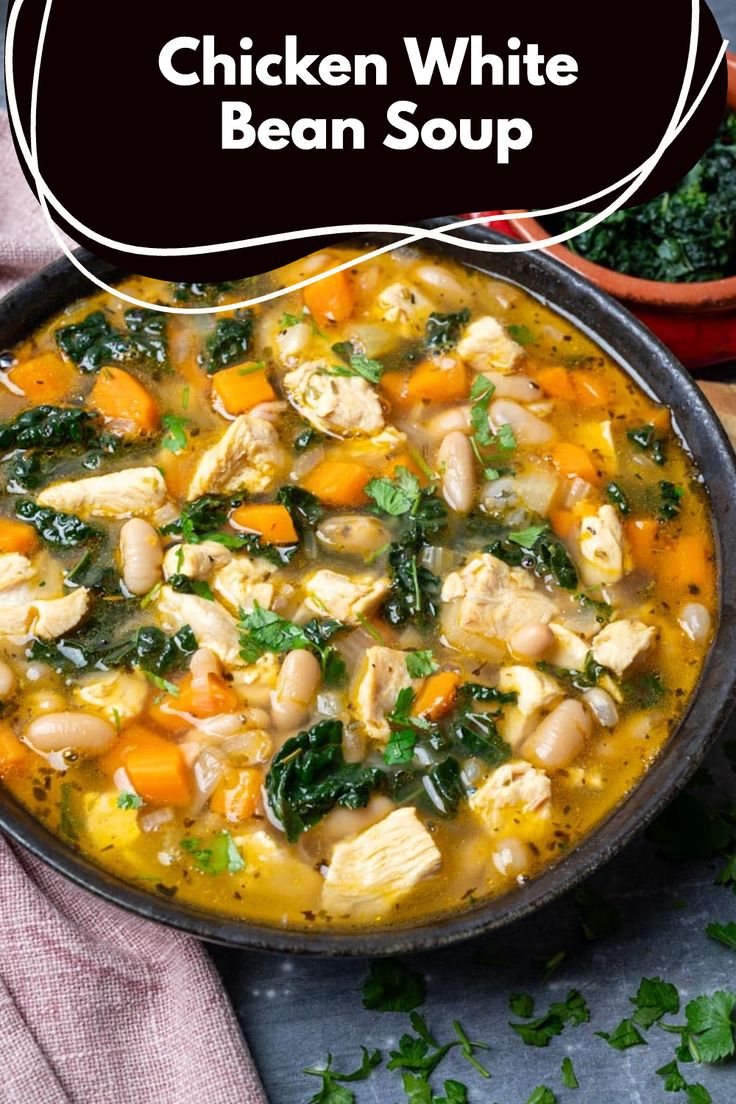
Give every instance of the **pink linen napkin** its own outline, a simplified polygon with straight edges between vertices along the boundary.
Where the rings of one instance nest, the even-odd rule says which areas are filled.
[[[197,940],[128,914],[75,886],[0,836],[0,1054],[4,1058],[0,1089],[0,1104],[182,1104],[265,1104],[265,1095],[233,1012],[213,964]],[[0,293],[58,254],[57,246],[19,167],[5,116],[0,113]]]

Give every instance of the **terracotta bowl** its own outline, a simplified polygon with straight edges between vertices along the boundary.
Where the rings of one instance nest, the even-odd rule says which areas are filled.
[[[630,310],[661,338],[690,369],[736,359],[736,276],[714,281],[695,283],[671,283],[642,279],[620,273],[589,261],[562,245],[557,245],[545,250],[580,272],[593,282],[628,306]],[[518,212],[509,211],[508,226],[513,235],[525,241],[542,240],[549,234],[537,220],[513,218]],[[729,80],[728,105],[736,112],[736,54],[728,54]]]

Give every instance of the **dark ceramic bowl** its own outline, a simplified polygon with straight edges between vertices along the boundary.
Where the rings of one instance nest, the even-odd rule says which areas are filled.
[[[98,867],[38,823],[8,794],[0,791],[0,827],[59,872],[102,897],[136,913],[206,939],[243,948],[326,955],[379,955],[439,947],[496,929],[550,902],[611,858],[665,807],[700,763],[729,714],[736,696],[736,556],[727,554],[736,504],[736,458],[721,425],[699,389],[666,347],[621,306],[574,271],[550,257],[536,253],[492,255],[441,242],[426,247],[524,287],[594,336],[652,397],[674,409],[676,425],[701,472],[709,491],[718,562],[720,615],[717,636],[706,661],[698,687],[664,750],[636,788],[581,844],[531,882],[463,913],[441,917],[417,926],[354,933],[290,931],[208,913],[143,891]],[[0,302],[0,348],[11,347],[74,299],[90,294],[91,284],[67,261],[62,259],[26,282]],[[86,254],[82,256],[92,271],[113,281],[122,275]],[[463,235],[477,241],[505,240],[476,227]]]

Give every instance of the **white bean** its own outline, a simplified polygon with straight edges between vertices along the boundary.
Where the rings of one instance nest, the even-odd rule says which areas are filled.
[[[574,760],[581,750],[592,729],[590,718],[583,705],[575,699],[566,699],[544,718],[522,746],[522,755],[541,767],[554,769],[566,766]]]
[[[377,795],[371,798],[365,807],[357,809],[334,808],[325,818],[320,826],[320,837],[327,845],[331,845],[346,837],[368,828],[386,817],[396,806],[387,796]]]
[[[506,399],[497,399],[492,402],[489,411],[489,421],[493,429],[497,431],[504,425],[509,424],[517,440],[524,445],[534,446],[547,444],[555,438],[555,432],[553,428],[512,400]]]
[[[463,406],[456,406],[438,413],[429,420],[424,427],[429,436],[434,439],[444,438],[450,431],[458,431],[468,434],[472,432],[471,415],[471,408],[468,404]]]
[[[583,693],[583,699],[600,725],[607,728],[615,727],[619,719],[618,709],[611,695],[600,687],[595,687]]]
[[[204,680],[210,674],[221,674],[221,665],[217,656],[208,648],[201,647],[195,651],[190,661],[190,671],[193,681]]]
[[[149,592],[161,578],[163,557],[163,552],[159,536],[155,528],[148,522],[140,518],[132,518],[123,525],[120,532],[119,543],[124,583],[130,594],[143,595]]]
[[[68,748],[90,755],[99,755],[109,749],[116,739],[116,731],[113,725],[102,718],[79,712],[56,712],[39,717],[29,725],[26,734],[30,745],[42,752],[61,751]]]
[[[282,665],[272,703],[272,717],[278,729],[285,730],[297,727],[305,721],[309,715],[311,704],[321,680],[321,666],[313,654],[303,649],[288,652]]]
[[[16,680],[14,672],[6,662],[0,660],[0,701],[4,700],[12,694],[16,685]]]
[[[67,705],[67,700],[62,694],[55,690],[49,689],[35,691],[26,698],[25,703],[31,714],[36,715],[52,713],[63,711]]]
[[[359,514],[348,514],[325,519],[315,533],[321,543],[330,549],[342,554],[366,556],[376,552],[391,541],[391,536],[385,525],[377,518]]]
[[[555,636],[547,624],[532,622],[517,629],[510,637],[508,642],[511,653],[521,659],[540,660],[547,650],[554,645]]]
[[[532,856],[529,846],[523,841],[515,837],[509,837],[498,842],[491,857],[494,865],[501,875],[505,877],[518,877],[524,874],[531,864]]]
[[[484,376],[494,387],[494,397],[499,399],[506,398],[528,403],[538,401],[543,394],[539,386],[526,376],[504,373],[484,372]]]
[[[475,462],[473,451],[468,437],[460,431],[455,430],[444,438],[437,452],[437,466],[441,476],[442,494],[449,507],[458,513],[465,514],[471,511],[475,499],[476,487]]]
[[[687,636],[695,642],[702,643],[707,640],[711,632],[712,618],[707,608],[702,603],[688,603],[681,608],[678,618],[678,623]]]

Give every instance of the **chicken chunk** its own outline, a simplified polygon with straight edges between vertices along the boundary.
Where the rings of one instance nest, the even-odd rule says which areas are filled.
[[[23,554],[10,552],[0,555],[0,591],[5,591],[31,579],[35,573],[35,569],[31,561]]]
[[[388,906],[405,896],[420,882],[436,874],[441,866],[441,855],[430,834],[419,819],[415,808],[405,807],[396,810],[379,822],[350,839],[339,842],[334,849],[324,884],[323,901],[326,908],[334,915],[359,912],[367,908]]]
[[[85,678],[83,682],[75,687],[73,693],[76,700],[83,706],[87,706],[104,715],[106,719],[116,724],[123,724],[137,717],[143,712],[149,691],[146,679],[140,673],[115,670]]]
[[[555,638],[555,643],[545,656],[548,662],[554,666],[574,670],[584,670],[590,648],[588,643],[574,632],[556,623],[551,623],[549,627]]]
[[[579,541],[581,557],[581,570],[585,584],[591,586],[620,581],[624,572],[624,542],[623,531],[614,508],[610,505],[603,505],[596,514],[582,517]]]
[[[635,620],[627,619],[613,622],[600,631],[593,640],[591,648],[596,661],[620,677],[639,655],[648,649],[655,640],[657,633],[656,628]]]
[[[362,617],[371,613],[386,595],[389,589],[389,582],[388,578],[371,575],[362,575],[351,577],[329,570],[320,570],[305,580],[306,606],[317,614],[329,616],[339,621],[349,624],[359,624]]]
[[[500,670],[498,686],[504,692],[514,691],[517,695],[517,708],[523,716],[528,717],[554,702],[562,696],[562,690],[556,680],[545,673],[520,665],[514,665]]]
[[[382,646],[368,648],[365,654],[365,666],[355,689],[354,701],[356,713],[371,738],[384,743],[390,735],[390,727],[384,716],[393,710],[399,691],[410,686],[415,692],[421,684],[421,680],[410,678],[406,665],[406,652]]]
[[[338,437],[369,436],[380,432],[384,427],[383,411],[376,391],[367,380],[358,376],[331,375],[328,361],[320,360],[305,363],[285,376],[283,382],[287,397],[302,416],[323,433]]]
[[[212,581],[213,591],[225,604],[235,612],[241,609],[248,611],[252,610],[256,601],[263,608],[271,608],[275,592],[273,584],[267,580],[278,570],[275,565],[261,557],[252,558],[242,555],[234,558],[227,564],[218,570]]]
[[[540,814],[546,817],[550,816],[551,794],[551,782],[546,773],[523,760],[514,760],[499,767],[469,798],[469,806],[475,815],[490,827],[496,826],[502,821],[504,812],[509,809],[525,814]]]
[[[166,498],[166,485],[159,469],[151,466],[123,470],[104,475],[55,484],[43,490],[36,499],[39,505],[50,507],[55,510],[91,517],[112,518],[148,517],[162,506]]]
[[[157,610],[163,628],[170,632],[176,631],[186,625],[191,626],[200,648],[208,648],[215,653],[226,667],[241,666],[239,635],[235,618],[216,601],[174,591],[169,586],[163,586],[158,597]]]
[[[495,370],[503,372],[509,372],[524,354],[524,349],[510,338],[504,326],[493,316],[485,316],[469,324],[457,346],[457,354],[476,371]]]
[[[448,637],[458,646],[470,644],[461,634],[466,634],[505,641],[519,628],[531,622],[548,623],[556,612],[555,604],[547,595],[535,589],[534,581],[527,572],[519,568],[511,568],[487,552],[474,557],[461,571],[447,575],[440,597],[444,603],[457,603],[443,620]]]
[[[268,420],[252,414],[243,414],[234,420],[216,444],[209,448],[200,459],[190,484],[187,497],[191,501],[205,494],[220,493],[233,493],[244,490],[252,494],[260,494],[269,491],[278,477],[284,473],[287,461],[276,430]]]
[[[392,323],[405,323],[411,321],[419,314],[428,312],[430,306],[429,301],[415,288],[405,283],[397,282],[382,289],[377,298],[377,304],[381,311],[383,320]]]
[[[82,586],[62,597],[36,601],[31,607],[31,630],[38,638],[47,640],[61,636],[77,625],[87,611],[90,598],[90,591]]]
[[[171,575],[182,574],[194,579],[204,579],[213,571],[229,563],[232,558],[232,552],[217,541],[203,541],[197,544],[182,544],[176,545],[167,550],[163,562],[164,577],[168,579]]]

